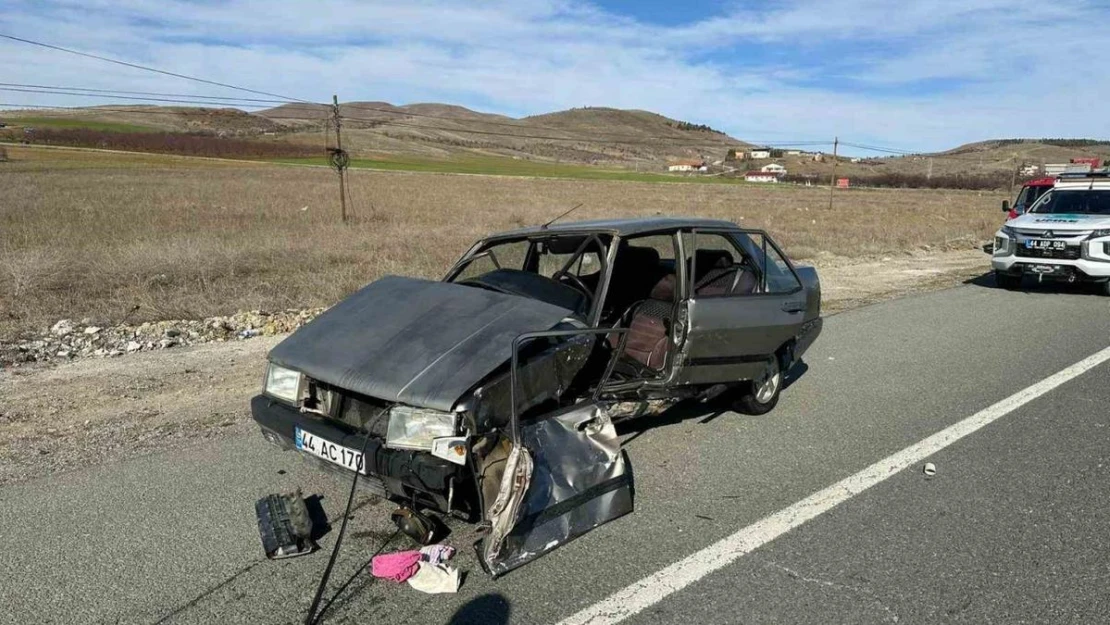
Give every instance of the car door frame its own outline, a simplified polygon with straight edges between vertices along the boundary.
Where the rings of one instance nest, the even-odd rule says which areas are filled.
[[[755,379],[762,374],[773,358],[785,356],[779,351],[798,335],[804,322],[806,298],[803,283],[789,259],[765,231],[757,229],[694,226],[680,231],[692,234],[691,264],[688,278],[684,283],[685,333],[673,374],[676,383],[682,385],[716,384]],[[694,296],[695,287],[697,239],[699,234],[720,234],[745,258],[756,262],[760,285],[760,293]],[[766,251],[768,246],[784,260],[795,280],[796,288],[784,293],[767,293]],[[733,235],[762,236],[762,259],[756,259],[734,239]],[[685,237],[680,236],[684,266],[687,253]]]
[[[621,446],[601,395],[604,383],[612,373],[629,331],[623,328],[578,328],[570,330],[550,330],[524,333],[513,339],[510,365],[510,415],[508,437],[512,446],[497,498],[482,514],[491,529],[476,546],[479,562],[483,569],[495,578],[529,562],[601,525],[631,512],[633,508],[634,492],[631,464]],[[566,338],[583,335],[603,336],[611,333],[620,333],[621,339],[590,399],[530,419],[527,424],[522,424],[517,399],[520,349],[527,341],[544,338]],[[563,472],[558,493],[532,488],[535,467],[545,470],[548,478],[555,473],[553,466]],[[544,428],[559,438],[561,445],[538,445],[530,450],[526,443],[526,428],[538,432],[537,437],[545,436]],[[578,460],[569,462],[560,457],[554,462],[548,457],[555,454]],[[583,466],[581,458],[593,458],[594,466]],[[491,518],[486,518],[488,510],[495,510]]]

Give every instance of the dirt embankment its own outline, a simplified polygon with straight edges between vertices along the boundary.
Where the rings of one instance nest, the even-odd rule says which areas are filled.
[[[247,407],[250,397],[260,390],[265,354],[284,336],[278,335],[148,351],[143,350],[107,358],[85,357],[53,366],[38,364],[0,369],[0,484],[70,470],[230,434],[249,432],[253,427]],[[826,315],[915,291],[948,287],[987,272],[987,257],[981,252],[951,252],[879,259],[863,263],[832,260],[820,264]]]

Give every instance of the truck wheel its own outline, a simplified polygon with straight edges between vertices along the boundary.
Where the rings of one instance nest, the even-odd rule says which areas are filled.
[[[1013,276],[999,271],[995,271],[994,274],[996,285],[1001,288],[1009,290],[1016,290],[1021,288],[1022,284],[1022,276]]]
[[[733,407],[737,412],[752,415],[762,415],[768,413],[777,405],[783,385],[784,378],[779,359],[777,355],[769,365],[761,378],[752,381],[744,387],[738,399],[734,402]]]

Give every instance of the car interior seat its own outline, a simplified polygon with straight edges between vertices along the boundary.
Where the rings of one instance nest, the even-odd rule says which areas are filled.
[[[605,305],[604,318],[612,318],[628,309],[632,304],[650,297],[650,291],[660,278],[661,265],[659,252],[655,248],[631,246],[622,241],[615,258]]]
[[[742,265],[734,263],[732,254],[725,250],[705,249],[695,251],[694,264],[693,295],[751,294],[758,288],[758,280],[753,271]]]
[[[661,372],[666,364],[671,345],[672,318],[675,301],[675,275],[667,274],[658,280],[650,292],[649,298],[633,305],[629,312],[630,320],[622,359],[618,364],[617,373],[625,375],[643,376]],[[619,344],[619,336],[610,336],[610,342],[614,347]]]

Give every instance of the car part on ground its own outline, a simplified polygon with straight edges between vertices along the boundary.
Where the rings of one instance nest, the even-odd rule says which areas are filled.
[[[260,535],[266,557],[270,559],[280,559],[305,555],[316,550],[318,546],[313,539],[313,522],[300,490],[290,493],[269,495],[258,500],[255,507]]]

